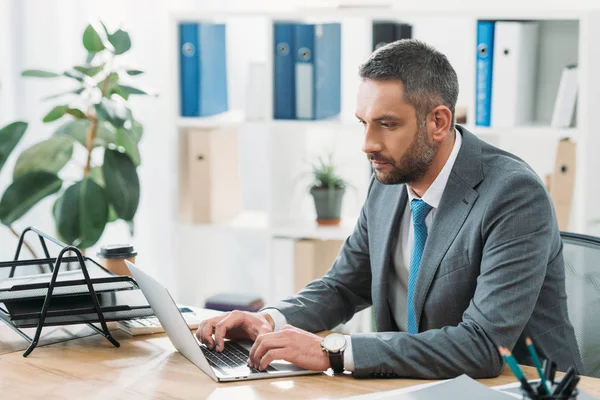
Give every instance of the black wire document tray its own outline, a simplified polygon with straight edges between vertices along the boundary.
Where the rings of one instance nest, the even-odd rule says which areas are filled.
[[[30,226],[20,236],[14,260],[0,262],[0,269],[10,268],[9,279],[0,280],[0,319],[31,344],[22,356],[27,357],[37,345],[44,326],[86,324],[107,339],[116,347],[121,346],[112,336],[107,326],[106,321],[118,321],[153,316],[154,313],[138,286],[131,277],[112,274],[90,258],[84,257],[79,249],[65,244]],[[18,260],[26,235],[32,233],[36,234],[46,257],[26,260]],[[15,277],[17,267],[36,266],[48,266],[50,273]],[[57,257],[50,257],[47,242],[58,246],[60,250]],[[33,340],[23,332],[22,328],[36,328]],[[99,328],[93,323],[100,323]],[[78,269],[69,272],[74,267]]]
[[[124,320],[152,316],[153,312],[140,289],[126,291],[102,293],[96,294],[97,299],[105,321],[111,321]],[[50,302],[45,319],[46,325],[64,325],[84,323],[101,322],[95,308],[94,303],[89,295],[79,295],[77,296],[53,297]],[[0,305],[0,319],[9,321],[19,328],[38,327],[39,319],[44,302],[44,298],[15,301]]]
[[[39,298],[43,299],[47,295],[48,289],[53,273],[45,273],[11,278],[0,280],[0,303],[25,299]],[[92,260],[85,258],[86,265],[91,279],[90,279],[96,293],[124,290],[136,289],[137,287],[133,279],[127,276],[118,276],[103,268]],[[85,294],[89,292],[82,269],[73,271],[59,271],[54,288],[53,295],[56,296]],[[67,261],[77,257],[69,257],[62,260]]]

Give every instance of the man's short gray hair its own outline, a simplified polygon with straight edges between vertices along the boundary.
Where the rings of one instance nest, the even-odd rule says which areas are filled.
[[[374,52],[365,63],[360,66],[359,73],[360,77],[377,81],[388,80],[399,80],[403,82],[405,101],[415,107],[417,116],[418,122],[423,123],[426,116],[432,109],[439,105],[443,105],[449,108],[452,113],[452,120],[451,129],[454,128],[455,110],[459,87],[457,75],[446,56],[430,46],[420,41],[412,39],[404,39],[393,42],[381,47]]]

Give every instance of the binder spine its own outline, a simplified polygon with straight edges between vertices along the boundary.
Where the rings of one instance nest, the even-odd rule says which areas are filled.
[[[477,26],[477,36],[476,79],[476,95],[475,104],[476,126],[490,126],[491,122],[492,85],[493,73],[494,35],[495,21],[478,21]]]
[[[331,23],[315,26],[313,64],[315,69],[314,76],[314,119],[320,119],[331,117],[340,113],[341,107],[341,25],[338,23]]]
[[[296,119],[306,119],[310,120],[315,119],[315,104],[314,100],[315,78],[314,55],[314,39],[315,25],[297,25],[295,31],[295,69]]]
[[[296,108],[295,67],[295,24],[291,23],[275,23],[273,26],[273,36],[274,40],[273,47],[274,72],[273,99],[273,119],[296,119]]]
[[[200,46],[198,58],[199,68],[199,116],[202,117],[218,114],[228,110],[227,64],[226,49],[226,28],[225,24],[214,24],[204,23],[199,25],[199,33],[198,42]]]
[[[179,33],[180,75],[180,110],[181,116],[188,117],[195,117],[199,116],[200,104],[199,92],[200,84],[199,61],[198,34],[198,24],[194,23],[181,23],[179,26]]]

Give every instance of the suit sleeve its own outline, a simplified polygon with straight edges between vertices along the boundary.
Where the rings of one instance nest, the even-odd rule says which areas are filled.
[[[553,208],[546,191],[534,176],[519,172],[507,177],[488,206],[481,224],[481,235],[484,242],[480,271],[475,292],[458,325],[434,329],[411,335],[403,332],[390,332],[352,335],[352,342],[356,377],[383,377],[450,378],[464,373],[474,378],[494,377],[500,374],[504,363],[497,350],[500,345],[513,348],[532,313],[542,286],[550,258],[552,240],[557,231]]]
[[[371,273],[369,255],[369,247],[367,230],[366,201],[353,232],[345,241],[331,269],[321,278],[310,283],[296,295],[284,300],[273,306],[283,314],[289,324],[308,331],[315,332],[330,329],[351,319],[353,315],[371,305]],[[369,193],[373,183],[373,177],[369,187]]]

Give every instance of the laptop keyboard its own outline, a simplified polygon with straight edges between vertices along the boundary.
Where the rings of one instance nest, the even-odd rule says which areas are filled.
[[[224,351],[220,353],[218,352],[209,350],[206,346],[200,346],[203,352],[210,364],[229,374],[245,371],[252,373],[258,373],[262,372],[255,368],[251,368],[247,365],[249,356],[249,352],[241,345],[237,343],[228,341],[229,342],[225,342],[225,347]],[[275,369],[269,366],[267,370],[273,370]]]

